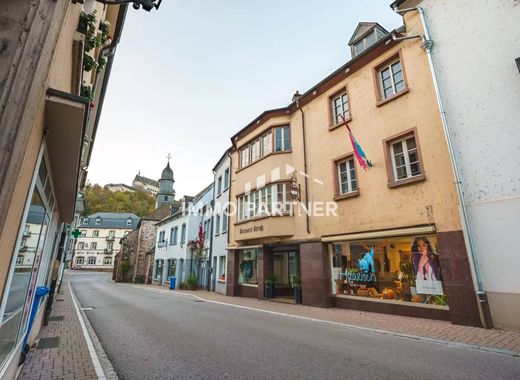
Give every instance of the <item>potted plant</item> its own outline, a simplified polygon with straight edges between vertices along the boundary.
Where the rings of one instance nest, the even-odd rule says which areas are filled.
[[[301,281],[301,277],[297,275],[296,275],[294,276],[293,277],[293,283],[295,298],[295,303],[298,304],[302,304],[302,292]]]
[[[270,299],[275,298],[275,285],[277,281],[277,277],[274,275],[271,275],[267,276],[264,282],[265,286],[265,295],[267,299]]]

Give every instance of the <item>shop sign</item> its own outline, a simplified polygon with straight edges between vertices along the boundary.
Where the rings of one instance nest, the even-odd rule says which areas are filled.
[[[417,278],[416,281],[416,289],[418,294],[437,295],[443,295],[442,281],[433,280],[429,280]]]
[[[241,228],[239,229],[239,233],[242,234],[256,232],[260,232],[264,231],[264,226],[262,225],[255,225],[257,226],[253,226],[246,228]]]
[[[367,284],[368,283],[372,284],[372,283],[376,282],[376,277],[374,273],[360,272],[359,270],[355,269],[348,269],[345,275],[348,281],[351,282],[359,283],[363,283]]]

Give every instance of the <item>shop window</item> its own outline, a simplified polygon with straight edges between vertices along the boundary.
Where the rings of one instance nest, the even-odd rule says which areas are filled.
[[[106,265],[111,265],[112,263],[112,258],[110,257],[105,257],[103,261],[103,264]]]
[[[177,260],[175,259],[169,259],[168,262],[169,267],[168,272],[168,280],[169,282],[169,277],[176,276],[177,264]]]
[[[78,256],[77,258],[76,256],[76,265],[83,265],[85,261],[84,257],[82,257]]]
[[[332,293],[339,295],[347,295],[367,298],[391,300],[397,302],[411,302],[427,304],[447,305],[448,301],[444,291],[444,287],[439,257],[438,241],[435,235],[395,238],[384,240],[371,240],[333,243],[328,246],[331,259]]]
[[[88,265],[95,265],[96,263],[96,257],[88,257],[87,262]]]
[[[220,256],[219,259],[218,276],[218,280],[221,281],[225,281],[226,265],[226,256]]]
[[[156,260],[155,264],[156,266],[155,274],[155,278],[156,280],[160,280],[162,277],[163,264],[163,260]]]
[[[245,220],[245,219],[266,216],[279,216],[287,214],[291,212],[292,202],[292,197],[290,192],[291,188],[289,183],[279,183],[266,186],[256,190],[254,190],[249,193],[238,197],[238,221]]]
[[[239,254],[239,284],[244,285],[258,285],[257,274],[257,249],[251,249],[249,250],[241,250]]]
[[[389,180],[388,182],[390,187],[415,181],[424,179],[424,172],[422,168],[422,161],[416,131],[414,129],[399,136],[385,140],[386,148],[386,163]]]

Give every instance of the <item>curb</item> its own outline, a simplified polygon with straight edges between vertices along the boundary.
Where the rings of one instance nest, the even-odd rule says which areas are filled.
[[[100,366],[103,374],[102,376],[98,374],[98,379],[115,380],[120,380],[108,357],[84,310],[81,307],[81,305],[70,284],[70,282],[68,282],[69,289],[73,298],[73,302],[77,308],[77,312],[80,314],[94,349]],[[98,369],[96,367],[96,373],[98,373]],[[94,368],[96,365],[93,360]]]

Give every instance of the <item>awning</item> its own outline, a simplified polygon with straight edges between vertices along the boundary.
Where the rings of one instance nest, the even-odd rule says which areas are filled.
[[[262,245],[250,245],[248,246],[229,246],[225,249],[230,250],[239,250],[250,249],[261,248],[264,246]]]
[[[48,89],[45,107],[45,127],[48,131],[45,136],[57,203],[62,221],[69,223],[73,221],[75,207],[76,203],[77,187],[80,157],[82,149],[84,130],[87,118],[89,102],[86,98],[52,89]]]
[[[356,240],[364,240],[380,238],[385,238],[403,236],[416,235],[420,235],[427,234],[435,232],[435,226],[431,225],[426,226],[421,226],[402,228],[386,230],[374,231],[346,234],[330,236],[323,236],[321,239],[322,242],[351,241]]]

